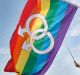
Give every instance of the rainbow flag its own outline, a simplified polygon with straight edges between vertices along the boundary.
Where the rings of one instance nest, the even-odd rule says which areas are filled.
[[[46,71],[47,71],[55,57],[57,53],[58,52],[67,31],[76,12],[77,8],[77,7],[61,0],[28,0],[28,1],[25,6],[21,15],[19,21],[13,34],[10,40],[10,46],[11,58],[6,66],[4,71],[7,72],[16,72],[17,74],[18,75],[44,75]]]

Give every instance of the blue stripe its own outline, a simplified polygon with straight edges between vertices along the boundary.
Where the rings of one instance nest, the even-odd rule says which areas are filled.
[[[64,17],[65,14],[67,9],[68,4],[67,3],[59,2],[58,6],[55,17],[53,17],[53,22],[49,27],[49,32],[51,32],[51,34],[52,34],[55,39],[57,35],[60,28],[61,22]],[[46,55],[38,55],[35,67],[33,69],[30,75],[34,74],[42,69],[42,68],[45,64],[47,60],[48,56],[48,54],[44,54]],[[49,42],[50,43],[48,38],[46,39],[45,37],[41,48],[41,49],[45,49],[49,46]],[[51,15],[53,15],[52,13]],[[51,10],[52,10],[52,9],[51,8]]]

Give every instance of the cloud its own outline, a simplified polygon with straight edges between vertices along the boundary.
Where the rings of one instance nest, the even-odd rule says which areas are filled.
[[[73,19],[69,29],[67,35],[67,36],[74,37],[80,36],[80,9],[78,9]]]
[[[62,0],[68,2],[72,4],[80,7],[80,1],[78,0]]]
[[[10,54],[10,50],[5,48],[0,48],[0,75],[15,75],[17,74],[11,73],[4,72],[4,69],[7,63],[10,59],[11,58]]]
[[[74,27],[76,28],[71,29],[68,35],[72,37],[75,37],[80,36],[80,25],[78,26]]]
[[[2,48],[0,48],[0,54],[10,54],[10,49]]]
[[[73,47],[71,50],[73,54],[77,61],[78,60],[80,63],[80,46],[76,46],[78,47]]]
[[[16,73],[12,73],[4,72],[0,72],[0,75],[16,75]]]

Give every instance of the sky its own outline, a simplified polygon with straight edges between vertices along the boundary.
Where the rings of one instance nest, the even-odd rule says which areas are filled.
[[[80,8],[79,8],[76,13],[70,26],[67,33],[62,45],[54,61],[49,69],[46,73],[45,75],[80,75],[80,69],[75,67],[71,56],[70,56],[69,52],[66,47],[65,42],[66,42],[69,47],[70,48],[72,53],[76,60],[76,61],[80,63]],[[24,7],[24,6],[27,1],[28,0],[18,0],[20,1],[16,0],[0,0],[0,75],[17,75],[14,73],[5,73],[3,70],[5,66],[10,58],[9,41],[11,36],[13,32],[16,27],[16,25],[18,21],[21,14],[22,10]],[[75,2],[79,4],[80,1],[78,0],[74,0]]]

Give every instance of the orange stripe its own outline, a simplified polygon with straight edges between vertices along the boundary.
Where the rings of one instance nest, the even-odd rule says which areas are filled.
[[[16,47],[15,47],[13,56],[14,66],[16,66],[16,64],[20,55],[21,51],[22,47],[21,49],[23,43],[24,43],[26,37],[27,40],[28,36],[28,35],[24,38],[23,38],[20,36],[18,36],[17,43],[16,42]],[[33,11],[35,13],[39,13],[40,11],[39,7],[38,9],[39,6],[35,6],[35,8],[32,12],[33,15]],[[33,24],[35,20],[30,23],[33,25],[32,22]],[[30,29],[33,27],[30,25],[31,26]]]

